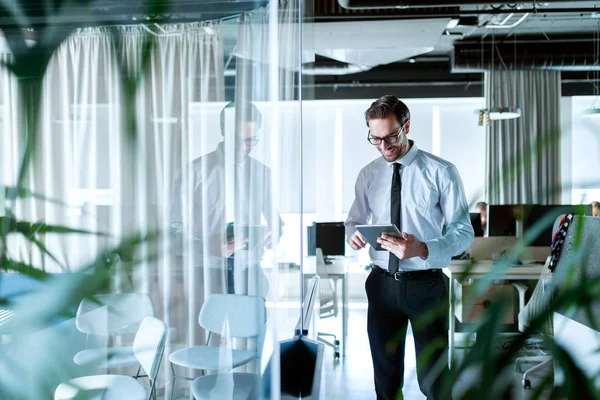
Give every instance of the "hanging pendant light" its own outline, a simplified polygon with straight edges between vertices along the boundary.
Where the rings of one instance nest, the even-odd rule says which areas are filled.
[[[595,107],[596,101],[598,97],[599,93],[598,86],[598,56],[600,52],[600,20],[598,23],[598,29],[594,33],[594,41],[593,39],[594,47],[593,53],[594,55],[594,64],[595,68],[593,77],[594,81],[592,82],[594,89],[594,101],[589,109],[585,110],[582,115],[583,118],[600,118],[600,108]]]
[[[502,120],[519,118],[521,115],[521,111],[519,107],[507,107],[501,106],[503,107],[492,107],[489,112],[489,118],[492,120]]]
[[[479,115],[479,126],[483,126],[483,117],[485,116],[487,125],[490,125],[492,120],[504,120],[513,119],[521,117],[521,109],[516,106],[508,106],[502,105],[500,106],[493,106],[489,108],[484,108],[476,111]],[[491,76],[490,80],[491,84],[490,97],[493,98],[492,94],[494,85],[494,81],[495,51],[494,35],[492,33],[492,60],[490,70]],[[513,61],[516,68],[516,37],[514,42],[515,54]],[[482,68],[483,66],[483,41],[482,43]],[[514,92],[516,96],[516,76],[515,81]]]
[[[600,118],[600,108],[591,108],[586,110],[585,110],[582,115],[582,117],[587,118]]]

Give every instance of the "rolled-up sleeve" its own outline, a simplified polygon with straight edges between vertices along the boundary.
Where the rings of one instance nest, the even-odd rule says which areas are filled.
[[[427,246],[429,254],[427,258],[428,263],[434,263],[437,261],[447,260],[454,256],[459,254],[467,249],[470,245],[474,237],[474,232],[470,220],[468,207],[462,181],[456,167],[451,166],[441,171],[440,182],[441,182],[440,205],[445,222],[444,232],[442,236],[425,242]]]

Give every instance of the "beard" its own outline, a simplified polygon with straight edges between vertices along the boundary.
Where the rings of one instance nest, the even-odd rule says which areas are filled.
[[[408,152],[410,148],[409,142],[406,135],[402,134],[402,139],[392,147],[391,147],[386,150],[379,148],[380,152],[386,161],[391,162],[396,161]]]

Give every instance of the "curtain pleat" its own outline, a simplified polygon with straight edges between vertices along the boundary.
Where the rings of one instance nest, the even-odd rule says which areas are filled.
[[[110,240],[90,235],[45,235],[45,245],[57,253],[58,262],[39,255],[31,261],[50,272],[76,271],[97,255],[100,250],[136,232],[143,234],[162,232],[158,246],[142,245],[139,256],[148,259],[133,270],[117,270],[110,292],[142,292],[151,294],[156,314],[171,328],[157,387],[162,388],[172,379],[166,360],[171,351],[204,342],[204,333],[198,325],[198,314],[206,294],[222,290],[206,284],[203,269],[186,268],[186,260],[173,256],[169,234],[169,211],[173,203],[172,192],[176,172],[187,166],[191,160],[190,142],[202,144],[206,129],[190,125],[190,110],[194,104],[224,101],[223,52],[219,23],[207,22],[148,27],[136,26],[79,29],[69,36],[53,54],[44,79],[39,145],[27,184],[30,190],[69,205],[63,206],[41,200],[25,199],[19,201],[15,210],[19,219],[76,227],[111,234]],[[19,112],[17,82],[6,68],[0,68],[0,105],[1,119],[0,176],[4,185],[15,185],[24,139],[18,121]],[[153,41],[148,63],[139,78],[134,104],[127,108],[126,77],[135,78],[141,71],[144,49],[148,41]],[[30,260],[33,251],[22,242],[9,243],[15,259]],[[131,115],[128,110],[135,110],[136,132],[132,132],[124,118]],[[130,343],[132,338],[115,339],[114,345]],[[10,56],[2,54],[0,59],[10,62]],[[209,148],[199,148],[199,152],[208,152]],[[119,368],[111,373],[126,372]],[[134,133],[135,140],[128,139]]]
[[[487,130],[486,149],[486,196],[489,204],[559,204],[561,199],[560,153],[560,114],[561,80],[560,71],[507,71],[503,70],[485,73],[485,89],[486,107],[517,106],[521,108],[521,117],[516,119],[493,121]]]

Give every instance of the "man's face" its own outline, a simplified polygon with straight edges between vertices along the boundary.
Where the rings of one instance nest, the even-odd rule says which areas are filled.
[[[409,148],[409,144],[407,136],[410,128],[410,120],[405,123],[403,127],[402,127],[393,114],[384,119],[373,119],[369,120],[370,137],[382,139],[387,136],[388,140],[381,140],[381,143],[375,145],[375,146],[387,162],[392,162],[397,160],[408,152]],[[399,136],[396,138],[392,138],[397,135]]]
[[[487,222],[487,208],[485,207],[480,207],[479,210],[481,223],[484,224]]]
[[[252,149],[258,142],[258,130],[256,122],[249,121],[245,121],[240,124],[236,132],[235,141],[236,157],[238,161],[243,159],[248,156]]]

